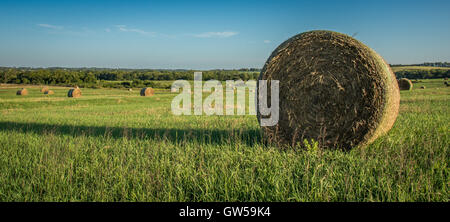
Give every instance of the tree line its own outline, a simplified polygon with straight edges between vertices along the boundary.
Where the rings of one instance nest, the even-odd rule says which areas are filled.
[[[19,68],[1,67],[0,72],[1,82],[5,83],[24,84],[68,85],[66,86],[76,85],[83,87],[89,87],[93,88],[102,87],[126,88],[133,87],[143,87],[147,86],[161,88],[166,88],[170,87],[170,83],[165,83],[161,80],[176,80],[180,79],[189,80],[193,80],[195,70],[146,70],[140,69],[136,70],[130,69],[98,69],[94,68],[90,69],[86,68],[79,69],[69,68]],[[226,70],[214,70],[202,71],[203,75],[203,80],[208,80],[213,79],[222,81],[229,80],[236,80],[240,79],[246,81],[252,79],[258,79],[260,69],[250,68],[252,69]]]
[[[0,67],[0,82],[16,84],[34,84],[57,85],[70,86],[77,85],[81,87],[85,87],[96,88],[100,87],[119,88],[142,87],[169,88],[171,84],[170,81],[161,81],[164,80],[176,80],[180,79],[193,80],[193,76],[194,70],[164,70],[142,69],[109,69],[87,68],[22,68]],[[214,70],[202,71],[204,80],[216,79],[221,81],[230,80],[243,80],[258,79],[260,71],[260,69],[253,68],[249,69],[225,70]],[[395,73],[398,78],[421,79],[446,78],[450,77],[450,69],[426,69],[422,70],[402,70]]]
[[[392,67],[399,66],[418,66],[435,67],[450,67],[450,63],[448,62],[424,62],[426,63],[416,64],[405,65],[399,64],[391,65]]]
[[[418,70],[420,69],[416,70],[404,70],[395,72],[397,78],[420,79],[429,79],[448,78],[450,75],[450,69],[432,69],[426,70],[428,69]]]

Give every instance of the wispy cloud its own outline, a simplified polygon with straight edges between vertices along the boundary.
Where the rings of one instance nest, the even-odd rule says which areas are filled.
[[[211,38],[215,37],[220,38],[226,38],[234,36],[238,34],[238,32],[229,31],[225,31],[223,32],[207,32],[199,34],[195,34],[193,35],[194,37],[203,38]]]
[[[264,40],[263,42],[267,44],[271,43],[271,41],[269,40]]]
[[[47,29],[49,34],[65,35],[84,36],[88,36],[96,33],[96,31],[94,30],[92,30],[87,27],[82,27],[77,29],[73,29],[73,28],[69,26],[67,27],[54,25],[48,24],[44,24],[40,23],[42,24],[37,24],[37,26]]]
[[[105,32],[111,32],[111,29],[109,28],[104,29]]]
[[[127,28],[127,26],[125,25],[116,25],[116,26],[120,31],[125,32],[133,32],[145,35],[155,35],[155,33],[153,32],[149,32],[139,29],[131,28]]]
[[[38,26],[46,28],[60,30],[64,28],[63,26],[59,26],[48,24],[37,24],[37,26]]]

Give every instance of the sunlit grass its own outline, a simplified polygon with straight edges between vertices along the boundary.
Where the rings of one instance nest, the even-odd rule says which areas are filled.
[[[287,150],[265,145],[255,116],[173,116],[170,110],[170,102],[175,95],[161,89],[152,97],[140,97],[138,89],[131,91],[112,89],[83,89],[83,95],[80,99],[67,98],[67,89],[59,87],[54,89],[56,95],[46,96],[39,92],[39,88],[29,87],[30,95],[23,97],[14,95],[17,88],[0,87],[0,201],[449,201],[449,158],[450,88],[443,87],[442,80],[428,80],[421,82],[427,88],[422,90],[415,86],[412,91],[402,91],[400,113],[394,128],[387,135],[380,138],[368,147],[347,152],[322,150],[311,144]]]

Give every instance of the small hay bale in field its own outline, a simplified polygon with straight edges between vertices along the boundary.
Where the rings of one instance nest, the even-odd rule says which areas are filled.
[[[43,93],[46,95],[52,95],[55,93],[51,90],[48,90]]]
[[[28,90],[24,88],[22,88],[22,89],[17,91],[16,94],[17,95],[24,96],[28,95]]]
[[[40,92],[43,93],[44,93],[50,89],[46,86],[45,86],[41,88]]]
[[[384,59],[373,50],[354,38],[343,34],[329,31],[311,31],[294,36],[283,43],[270,55],[261,72],[259,80],[279,80],[279,121],[273,126],[261,126],[265,139],[270,143],[281,145],[294,146],[298,143],[302,144],[304,140],[315,140],[321,148],[342,149],[346,150],[356,147],[360,147],[370,143],[390,130],[398,115],[400,95],[395,75]],[[268,93],[267,98],[258,97],[258,105],[262,98],[271,103],[270,82],[268,81]],[[258,121],[269,116],[262,116],[258,110]]]
[[[134,90],[131,88],[129,88],[128,91],[131,92]]]
[[[445,80],[444,85],[446,85],[448,88],[449,84],[447,81],[446,81]]]
[[[426,87],[425,86],[421,86],[420,89],[426,89]]]
[[[402,79],[398,80],[399,89],[402,90],[412,90],[413,86],[413,84],[410,79],[404,78],[400,78]]]
[[[145,87],[147,88],[142,88],[140,92],[140,95],[143,96],[153,96],[154,94],[154,89],[153,89],[149,87]]]
[[[77,87],[75,88],[73,88],[68,91],[68,97],[78,98],[81,97],[82,93],[80,89]]]

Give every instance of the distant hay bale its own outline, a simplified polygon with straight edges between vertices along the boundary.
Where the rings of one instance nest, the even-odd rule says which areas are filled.
[[[448,88],[449,84],[447,81],[446,81],[445,80],[444,85],[446,85]]]
[[[43,93],[46,95],[52,95],[55,93],[51,90],[48,90]]]
[[[82,93],[80,89],[77,87],[75,88],[73,88],[68,91],[68,97],[78,98],[81,97]]]
[[[22,89],[17,91],[16,94],[17,95],[24,96],[28,95],[28,90],[24,88],[22,88]]]
[[[426,87],[425,86],[421,86],[420,89],[426,89]]]
[[[143,96],[153,96],[154,94],[154,89],[153,89],[149,87],[145,87],[147,88],[142,88],[140,92],[140,95]]]
[[[41,88],[40,92],[43,93],[44,93],[50,89],[46,86],[45,86]]]
[[[404,78],[402,78],[398,80],[399,89],[402,90],[412,90],[413,86],[413,84],[410,79]]]
[[[134,90],[131,88],[129,88],[128,91],[131,92]]]
[[[360,147],[368,144],[391,129],[398,115],[400,95],[395,76],[390,67],[379,54],[359,41],[347,35],[329,31],[311,31],[294,36],[283,43],[270,55],[261,72],[259,80],[279,80],[279,121],[273,126],[262,126],[265,139],[270,143],[280,145],[294,146],[305,141],[315,140],[321,148],[342,149],[346,150],[356,147]],[[268,89],[267,102],[271,102],[270,83],[268,81]],[[258,121],[269,116],[262,116],[258,110]],[[258,103],[263,98],[258,96]]]

